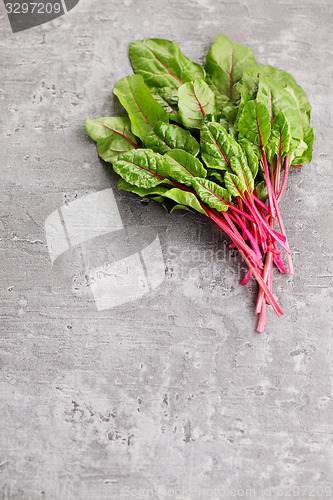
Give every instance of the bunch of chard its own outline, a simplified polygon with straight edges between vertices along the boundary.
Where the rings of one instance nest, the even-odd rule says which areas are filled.
[[[221,33],[209,50],[204,68],[183,55],[176,43],[160,39],[148,39],[131,43],[129,52],[134,74],[121,79],[114,87],[114,92],[127,112],[129,117],[105,117],[86,121],[86,129],[91,138],[97,142],[98,153],[103,160],[112,163],[114,171],[119,175],[118,188],[159,201],[170,213],[177,209],[191,210],[208,219],[224,231],[241,254],[249,269],[240,284],[246,284],[253,275],[260,288],[255,312],[259,315],[258,332],[264,332],[267,303],[271,304],[278,316],[283,314],[272,293],[273,264],[282,273],[287,273],[281,254],[285,253],[290,275],[294,272],[290,248],[279,207],[279,202],[286,185],[290,167],[311,161],[314,135],[310,123],[311,107],[304,91],[287,72],[265,64],[257,64],[252,50],[231,41]]]

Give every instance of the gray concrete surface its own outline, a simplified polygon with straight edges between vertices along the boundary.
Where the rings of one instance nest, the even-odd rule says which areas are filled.
[[[333,431],[332,398],[333,368],[332,308],[332,80],[333,6],[331,0],[241,0],[145,1],[83,0],[66,16],[24,32],[12,34],[4,8],[0,5],[1,39],[1,195],[0,200],[1,266],[0,491],[3,499],[102,500],[132,498],[195,500],[202,498],[333,498]],[[149,37],[172,38],[192,60],[203,62],[208,48],[218,33],[225,33],[234,41],[251,46],[260,62],[267,62],[290,71],[307,92],[312,105],[316,139],[312,164],[293,172],[281,206],[295,260],[296,273],[293,278],[274,274],[276,295],[286,314],[279,320],[270,310],[266,334],[255,334],[256,283],[241,287],[236,280],[244,269],[239,258],[231,255],[223,236],[193,215],[178,212],[169,217],[157,203],[142,204],[134,195],[116,191],[115,177],[101,161],[84,130],[85,118],[120,114],[120,106],[112,96],[114,82],[131,72],[127,52],[130,41]],[[44,226],[49,215],[79,199],[113,187],[123,225],[157,232],[167,272],[164,282],[136,300],[98,311],[79,256],[72,249],[52,266]],[[107,240],[97,240],[89,255],[107,248]]]

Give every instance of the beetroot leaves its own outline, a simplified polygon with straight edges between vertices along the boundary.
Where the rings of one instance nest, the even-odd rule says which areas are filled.
[[[160,39],[148,39],[131,43],[129,53],[134,73],[120,80],[114,87],[114,92],[127,112],[128,117],[106,117],[86,120],[86,131],[97,144],[97,151],[102,159],[112,164],[114,171],[119,175],[118,188],[145,197],[150,197],[163,205],[169,213],[179,208],[196,212],[219,227],[231,240],[230,246],[237,248],[249,268],[241,282],[244,286],[253,276],[260,287],[255,311],[259,316],[257,332],[264,332],[267,304],[271,305],[279,317],[283,313],[272,292],[273,265],[282,273],[288,272],[282,258],[284,254],[289,274],[294,273],[291,251],[279,207],[279,203],[286,185],[290,168],[311,161],[314,136],[310,123],[311,107],[304,91],[287,72],[265,64],[257,64],[252,50],[231,41],[221,33],[209,50],[204,67],[189,60],[174,42]]]

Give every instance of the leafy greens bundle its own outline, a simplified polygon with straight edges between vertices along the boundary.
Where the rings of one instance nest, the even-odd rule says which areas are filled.
[[[240,284],[246,284],[253,275],[260,286],[255,313],[259,314],[258,332],[264,332],[267,303],[271,304],[278,316],[283,314],[272,293],[272,275],[273,263],[282,274],[287,272],[280,254],[285,251],[290,275],[294,272],[290,248],[279,208],[279,202],[286,185],[290,167],[311,161],[314,136],[310,123],[311,107],[304,91],[287,72],[265,64],[257,64],[252,50],[231,41],[221,33],[209,50],[204,68],[183,55],[176,43],[161,39],[148,39],[131,43],[129,52],[134,74],[121,79],[114,87],[114,92],[127,112],[129,117],[104,117],[86,121],[86,129],[91,138],[97,142],[98,153],[103,160],[112,163],[114,171],[119,175],[118,188],[135,193],[142,197],[150,197],[161,203],[169,213],[176,209],[184,209],[199,213],[222,229],[232,240],[231,246],[238,249],[249,269]],[[277,220],[279,231],[274,228]]]

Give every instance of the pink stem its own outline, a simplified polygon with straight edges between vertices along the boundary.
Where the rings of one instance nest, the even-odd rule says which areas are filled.
[[[267,222],[266,216],[265,219],[261,217],[253,201],[250,198],[248,202],[244,199],[246,206],[248,206],[249,210],[253,209],[251,212],[255,219],[259,230],[261,241],[265,239],[263,236],[262,227],[264,226],[265,230],[276,240],[285,251],[290,253],[290,250],[288,246],[283,243],[286,241],[286,236],[282,235],[271,229],[271,228]],[[274,196],[274,193],[271,195]]]
[[[249,281],[252,275],[252,273],[251,269],[249,269],[246,274],[245,276],[240,282],[241,285],[246,285]]]
[[[257,328],[257,331],[261,334],[264,332],[266,316],[266,303],[264,302],[261,309],[260,313],[259,320]]]
[[[245,225],[239,216],[229,214],[230,218],[235,221],[239,225],[243,232],[244,237],[243,235],[244,240],[246,240],[246,236],[244,238],[245,234],[251,243],[253,249],[257,256],[261,259],[262,257],[259,247],[256,241],[251,232],[247,229]]]
[[[255,192],[253,192],[252,195],[254,199],[258,204],[263,209],[268,212],[269,212],[269,209],[266,204],[259,199]]]
[[[275,213],[275,208],[273,202],[273,195],[274,193],[270,178],[268,165],[265,153],[263,146],[261,149],[262,153],[264,170],[265,178],[267,187],[269,203],[270,212],[272,217],[275,218],[276,214]]]
[[[281,188],[276,198],[278,203],[280,201],[281,197],[286,185],[288,177],[289,169],[290,168],[289,163],[289,155],[287,155],[285,159],[285,167],[283,180],[281,186]]]
[[[239,248],[239,250],[243,257],[245,261],[251,270],[260,287],[268,298],[269,302],[272,306],[278,316],[280,316],[283,314],[282,310],[278,304],[277,303],[272,294],[268,288],[261,275],[258,271],[252,264],[243,251],[243,250]]]
[[[273,259],[270,265],[268,274],[267,283],[268,287],[272,292],[272,277],[273,271],[272,273],[273,268],[273,264],[272,266],[273,261]],[[266,303],[268,303],[267,298],[265,299]]]
[[[279,189],[279,184],[281,168],[281,146],[280,144],[279,157],[278,155],[277,166],[276,170],[274,187],[275,194],[277,194]]]
[[[267,282],[267,278],[268,276],[269,270],[272,260],[273,255],[272,253],[268,251],[266,255],[266,258],[264,270],[262,278],[265,283]],[[260,289],[258,296],[258,298],[255,313],[256,311],[256,314],[260,313],[264,299],[264,295],[262,289]]]
[[[219,226],[232,240],[240,251],[241,248],[243,253],[248,256],[248,260],[252,261],[256,267],[263,268],[262,262],[255,253],[244,241],[237,230],[232,230],[226,223],[209,208],[202,204],[203,207],[207,213],[209,218]],[[229,219],[225,217],[227,213],[223,212],[223,216],[227,219]],[[231,221],[229,222],[233,225]]]
[[[287,271],[282,260],[280,252],[279,252],[273,256],[273,261],[276,266],[282,274],[286,274]]]
[[[272,306],[277,315],[280,316],[283,314],[282,310],[271,293],[261,275],[257,267],[253,264],[252,259],[249,253],[254,253],[239,237],[236,233],[231,230],[219,217],[214,214],[214,211],[202,204],[209,218],[217,225],[227,233],[233,240],[235,244],[249,268],[252,272],[259,285],[263,292],[267,297],[269,302]],[[245,250],[244,252],[243,246],[247,247],[247,254]],[[260,261],[261,267],[263,263]],[[224,217],[227,214],[223,213]],[[256,255],[254,254],[256,258],[257,259]]]

